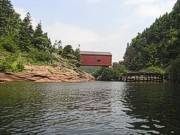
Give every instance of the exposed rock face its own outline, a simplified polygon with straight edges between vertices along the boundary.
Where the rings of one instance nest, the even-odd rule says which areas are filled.
[[[25,71],[18,73],[0,73],[0,82],[4,82],[19,81],[26,81],[43,82],[76,82],[89,81],[94,80],[94,77],[91,75],[83,72],[77,71],[75,71],[71,69],[59,67],[45,66],[40,66],[29,65],[25,66]]]

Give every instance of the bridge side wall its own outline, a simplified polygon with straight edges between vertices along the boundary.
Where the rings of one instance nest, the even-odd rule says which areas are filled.
[[[80,64],[83,66],[108,66],[106,67],[112,66],[112,56],[110,55],[104,56],[106,55],[81,55],[80,58]]]

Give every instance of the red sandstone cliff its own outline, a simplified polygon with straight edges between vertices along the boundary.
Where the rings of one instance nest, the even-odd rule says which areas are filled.
[[[94,80],[94,77],[91,75],[84,72],[77,71],[70,69],[69,69],[65,67],[61,67],[55,66],[57,67],[47,66],[42,66],[26,65],[24,71],[19,73],[0,73],[0,82],[4,82],[21,81],[25,81],[42,82],[76,82],[89,81]]]

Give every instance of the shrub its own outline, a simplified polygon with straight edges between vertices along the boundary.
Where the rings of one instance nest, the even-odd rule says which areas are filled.
[[[113,67],[113,69],[114,77],[112,77],[116,80],[118,80],[120,76],[121,77],[123,75],[127,73],[127,71],[124,65],[118,64],[118,65]]]
[[[103,68],[97,69],[93,75],[95,75],[93,76],[99,80],[106,81],[116,80],[119,80],[121,76],[127,73],[127,71],[124,65],[118,64],[114,65],[116,64],[113,64],[113,68]]]
[[[16,50],[14,46],[10,43],[3,43],[2,46],[6,51],[10,52],[15,53]]]
[[[172,62],[168,70],[168,74],[169,74],[171,80],[175,82],[176,82],[180,81],[180,58],[175,59],[177,60],[172,61]]]
[[[94,74],[95,78],[99,79],[97,80],[106,81],[111,81],[112,80],[114,75],[113,70],[114,69],[108,68],[101,68],[101,69],[95,72]]]
[[[154,73],[163,74],[161,75],[165,74],[165,70],[159,67],[154,66],[150,66],[152,67],[149,67],[141,71],[147,72]]]
[[[4,39],[1,39],[0,45],[1,45],[4,50],[12,53],[15,53],[17,49],[17,46],[12,38],[13,37],[8,37]]]
[[[17,54],[7,57],[0,61],[0,72],[19,72],[24,70],[24,68],[23,61],[20,55],[18,54]]]
[[[31,53],[29,55],[33,62],[34,63],[43,63],[47,64],[51,63],[53,59],[53,55],[49,54],[51,53],[47,51],[40,51],[36,49],[31,50]]]

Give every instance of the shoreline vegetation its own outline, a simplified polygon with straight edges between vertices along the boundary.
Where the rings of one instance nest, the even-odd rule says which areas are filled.
[[[137,71],[128,71],[124,65],[123,63],[113,63],[113,64],[112,68],[100,68],[96,70],[93,74],[93,76],[97,79],[95,80],[106,81],[116,81],[133,82],[141,82],[145,81],[148,82],[153,81],[157,81],[162,82],[164,80],[168,80],[168,74],[162,69],[158,67],[148,67],[148,68],[135,72]]]
[[[79,64],[80,52],[79,48],[73,49],[71,45],[62,45],[62,41],[55,41],[55,43],[52,43],[48,36],[48,33],[45,33],[42,28],[42,23],[38,24],[34,30],[33,25],[32,27],[31,16],[28,12],[23,20],[22,20],[19,15],[14,9],[12,4],[10,0],[0,0],[0,61],[0,82],[19,81],[24,81],[47,82],[78,82],[85,81],[94,80],[93,76],[84,72],[79,69]]]
[[[127,48],[124,57],[124,61],[113,64],[112,68],[98,68],[95,70],[89,69],[91,74],[84,72],[80,67],[80,48],[73,49],[71,45],[62,45],[62,41],[56,41],[53,44],[47,34],[42,30],[42,23],[39,23],[34,29],[32,25],[30,13],[27,13],[24,19],[21,19],[19,14],[15,12],[10,0],[0,0],[0,71],[0,82],[13,81],[24,81],[47,82],[77,82],[94,80],[109,81],[115,80],[116,81],[122,79],[122,77],[130,73],[153,73],[165,76],[165,79],[175,82],[180,81],[180,16],[180,1],[178,0],[177,1],[172,11],[161,16],[148,28],[146,28],[143,32],[138,34],[131,42],[127,44]]]
[[[163,15],[156,19],[154,23],[148,28],[145,29],[142,33],[138,33],[138,35],[133,39],[132,39],[131,43],[128,43],[127,46],[126,52],[124,56],[124,64],[130,72],[131,71],[141,71],[141,70],[150,68],[150,70],[154,69],[154,71],[157,71],[163,73],[168,77],[167,79],[172,81],[175,82],[179,82],[180,80],[180,26],[180,0],[177,0],[171,12]]]

